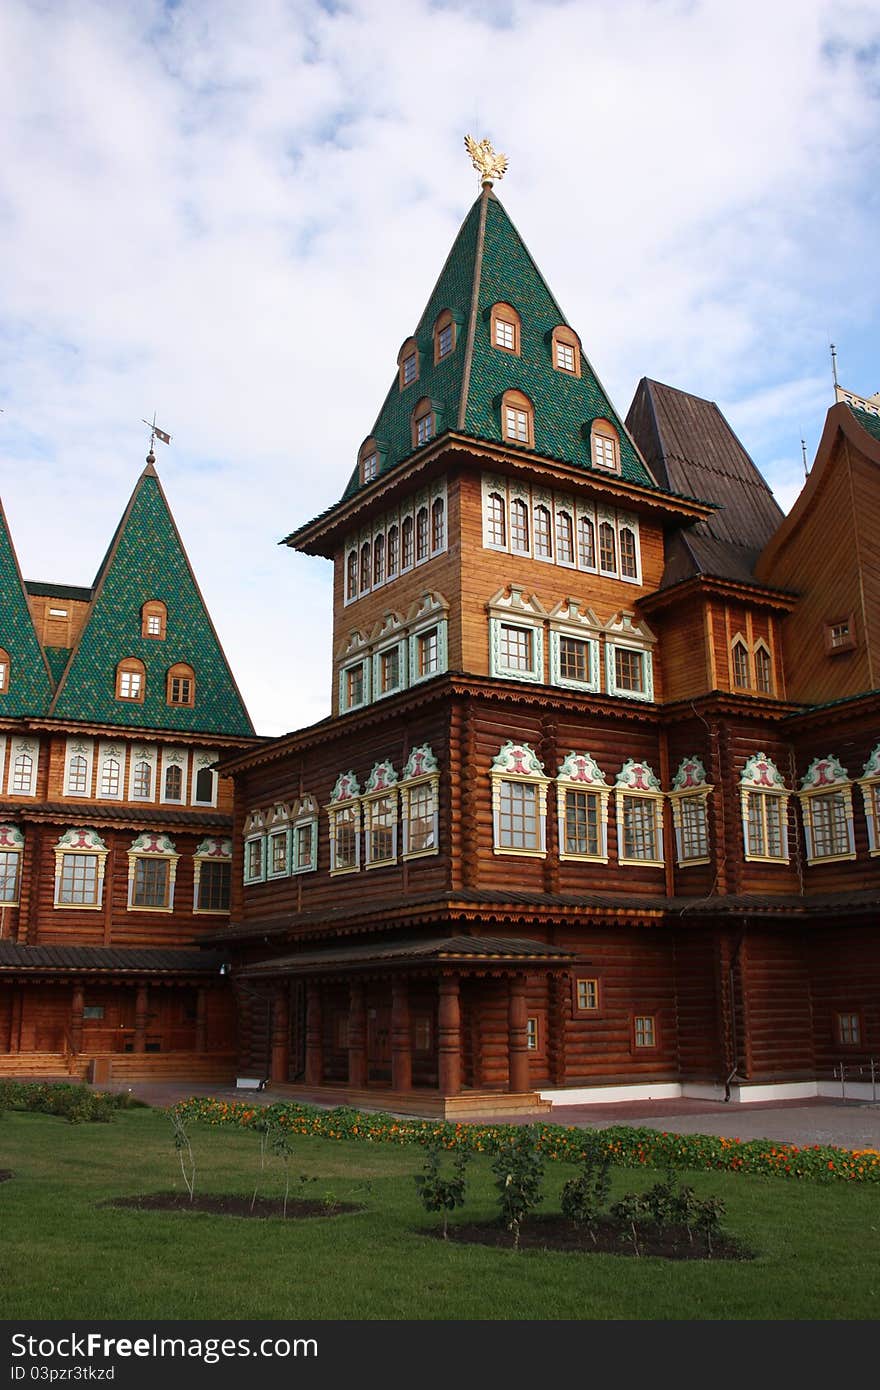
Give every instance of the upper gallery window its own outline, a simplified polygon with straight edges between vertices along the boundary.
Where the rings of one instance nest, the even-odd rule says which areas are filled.
[[[430,746],[424,743],[412,749],[400,780],[401,817],[403,835],[402,856],[405,859],[438,854],[438,816],[439,768]]]
[[[858,781],[863,799],[869,848],[869,852],[872,857],[880,854],[880,743],[873,750],[865,764],[862,777]]]
[[[534,440],[534,414],[531,402],[524,394],[518,391],[508,391],[503,394],[501,408],[503,437],[505,441],[533,446]]]
[[[619,436],[617,431],[610,422],[604,419],[599,419],[594,421],[591,427],[591,457],[594,465],[607,470],[620,472]]]
[[[118,664],[116,674],[116,698],[136,702],[143,702],[145,691],[145,668],[143,662],[135,658],[125,658]]]
[[[551,514],[549,508],[543,504],[537,504],[534,510],[534,549],[536,558],[553,560],[553,534]]]
[[[141,612],[142,625],[141,630],[142,637],[160,640],[166,637],[167,611],[166,605],[161,600],[150,600],[143,605]]]
[[[491,342],[494,347],[516,355],[520,355],[520,317],[516,310],[508,303],[497,303],[491,307],[490,316]]]
[[[746,762],[741,777],[741,802],[746,860],[789,862],[787,808],[790,795],[776,766],[764,753],[760,752]]]
[[[444,310],[438,317],[435,323],[433,335],[434,341],[434,358],[435,364],[450,355],[455,347],[456,339],[456,325],[449,310]]]
[[[419,508],[416,514],[416,562],[420,563],[428,559],[429,549],[429,522],[427,506]]]
[[[528,554],[530,549],[529,536],[529,510],[528,505],[522,498],[514,498],[510,507],[510,541],[512,551]]]
[[[148,831],[143,833],[134,840],[128,853],[129,865],[129,908],[171,911],[173,907],[174,887],[178,857],[173,842],[164,834]]]
[[[177,663],[169,669],[167,679],[167,705],[192,707],[195,702],[195,674],[193,668],[185,663]]]
[[[410,338],[403,345],[398,356],[399,378],[399,387],[402,391],[419,377],[419,355],[415,339]]]
[[[361,817],[359,784],[352,771],[340,775],[334,787],[328,807],[330,838],[330,874],[338,874],[356,871],[360,868],[360,837]]]
[[[506,516],[507,505],[506,498],[494,491],[489,493],[487,500],[487,533],[489,545],[506,549],[507,541]]]
[[[552,358],[554,369],[576,376],[581,376],[581,363],[580,344],[577,335],[567,326],[560,325],[553,329],[552,338]]]
[[[365,834],[366,864],[368,868],[396,862],[397,856],[398,809],[397,776],[393,766],[386,761],[375,765],[365,786],[362,801]]]

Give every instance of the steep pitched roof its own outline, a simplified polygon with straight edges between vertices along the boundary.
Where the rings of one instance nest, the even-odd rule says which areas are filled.
[[[49,713],[57,718],[93,721],[112,725],[251,736],[254,731],[212,623],[151,460],[140,477],[95,580],[91,610],[61,680]],[[116,667],[126,657],[141,659],[146,671],[144,702],[120,701],[115,698]],[[193,708],[166,704],[167,669],[179,661],[190,664],[195,670],[196,694]],[[141,637],[141,608],[150,599],[163,601],[168,611],[165,640]]]
[[[849,407],[854,418],[859,425],[876,440],[880,441],[880,415],[869,412],[850,405]]]
[[[401,391],[396,375],[371,433],[378,443],[382,474],[412,454],[411,417],[414,405],[425,396],[434,403],[438,435],[448,428],[481,440],[501,443],[500,395],[509,388],[523,391],[534,404],[534,452],[592,469],[588,428],[595,418],[609,418],[620,430],[621,476],[649,488],[656,486],[588,361],[584,356],[580,378],[553,368],[550,336],[554,327],[568,324],[534,260],[498,198],[487,186],[467,214],[413,335],[420,354],[419,378]],[[490,342],[490,307],[499,302],[511,303],[521,317],[521,355],[496,350]],[[442,310],[449,310],[457,326],[455,351],[434,364],[433,326]],[[359,474],[356,468],[343,495],[348,498],[360,488]]]
[[[763,547],[785,517],[766,482],[716,404],[644,377],[640,382],[626,419],[627,426],[660,485],[668,490],[698,496],[717,505],[718,511],[672,539],[662,586],[666,587],[697,573],[741,582],[754,581],[754,566]]]
[[[9,687],[0,693],[0,717],[14,717],[45,714],[52,697],[53,683],[35,629],[17,559],[3,509],[0,503],[0,640],[0,647],[8,653],[10,660]]]

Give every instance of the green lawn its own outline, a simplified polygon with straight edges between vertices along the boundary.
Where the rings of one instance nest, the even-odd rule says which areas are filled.
[[[133,1110],[120,1113],[112,1124],[71,1125],[55,1117],[13,1111],[0,1118],[0,1169],[13,1169],[14,1179],[0,1184],[0,1272],[5,1318],[282,1319],[596,1319],[877,1318],[880,1314],[880,1213],[876,1186],[825,1185],[722,1173],[684,1173],[699,1195],[719,1194],[728,1206],[727,1227],[760,1253],[752,1262],[674,1262],[613,1256],[522,1252],[449,1244],[418,1234],[439,1220],[422,1212],[412,1179],[422,1166],[418,1148],[296,1137],[292,1172],[316,1177],[307,1194],[363,1201],[366,1211],[330,1219],[257,1221],[205,1215],[147,1213],[102,1207],[108,1197],[183,1188],[167,1117],[158,1111]],[[257,1134],[190,1125],[197,1162],[197,1190],[251,1193],[259,1163]],[[466,1219],[489,1219],[495,1210],[488,1159],[472,1161]],[[559,1189],[573,1168],[548,1161],[543,1211],[557,1209]],[[614,1195],[656,1181],[656,1172],[617,1171]],[[267,1170],[261,1192],[281,1192],[282,1177],[277,1162]]]

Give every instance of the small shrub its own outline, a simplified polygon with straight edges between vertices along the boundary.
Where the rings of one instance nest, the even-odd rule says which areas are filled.
[[[0,1083],[0,1108],[29,1111],[63,1117],[71,1123],[90,1122],[110,1122],[123,1103],[122,1096],[110,1093],[94,1092],[88,1086],[65,1083],[29,1083],[9,1081]]]
[[[605,1209],[609,1197],[611,1182],[610,1171],[611,1167],[610,1158],[593,1150],[586,1155],[580,1173],[565,1183],[561,1195],[561,1208],[564,1215],[579,1229],[587,1231],[595,1246],[597,1228],[599,1220]]]
[[[696,1204],[697,1206],[695,1225],[702,1235],[705,1241],[708,1256],[711,1257],[713,1250],[712,1242],[720,1237],[722,1233],[721,1221],[726,1212],[725,1202],[717,1197],[709,1197]]]
[[[636,1256],[642,1255],[639,1243],[639,1227],[646,1219],[649,1213],[644,1197],[640,1194],[630,1193],[625,1195],[611,1207],[611,1215],[621,1228],[620,1240],[631,1243]]]
[[[174,1148],[177,1153],[184,1182],[189,1194],[190,1202],[194,1200],[194,1192],[196,1165],[184,1118],[173,1109],[170,1114],[172,1127]]]
[[[415,1176],[415,1183],[425,1210],[430,1212],[441,1211],[443,1223],[442,1234],[444,1239],[448,1239],[448,1213],[464,1203],[466,1190],[466,1178],[465,1174],[469,1156],[466,1150],[460,1149],[454,1154],[452,1176],[442,1177],[440,1163],[442,1150],[439,1145],[431,1145],[426,1152],[423,1173]]]
[[[531,1127],[525,1126],[500,1145],[492,1163],[504,1226],[513,1233],[515,1250],[519,1250],[520,1229],[522,1221],[542,1199],[541,1187],[544,1173],[544,1160],[536,1148]]]

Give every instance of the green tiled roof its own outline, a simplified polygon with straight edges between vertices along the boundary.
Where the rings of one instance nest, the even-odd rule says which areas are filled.
[[[619,428],[622,477],[645,487],[656,487],[584,355],[580,378],[554,369],[551,354],[551,330],[567,321],[500,201],[487,189],[470,209],[414,334],[420,357],[419,377],[401,392],[396,375],[372,432],[379,445],[380,469],[383,473],[412,454],[411,421],[413,406],[424,397],[430,398],[436,410],[438,435],[448,428],[487,442],[502,443],[500,404],[502,393],[512,388],[524,392],[534,405],[534,445],[536,453],[591,469],[589,426],[595,418],[608,418]],[[521,354],[517,356],[492,347],[490,336],[490,309],[497,302],[511,303],[521,318]],[[432,329],[442,310],[449,309],[457,325],[455,350],[435,366]],[[354,471],[344,494],[347,498],[359,489],[358,469]],[[465,362],[471,356],[469,379],[465,380]],[[476,291],[476,313],[471,314]]]
[[[54,686],[56,687],[60,681],[71,652],[71,648],[57,647],[48,647],[43,648],[51,673]]]
[[[49,713],[56,717],[118,725],[234,735],[253,735],[253,729],[216,635],[156,474],[150,463],[141,476],[96,579],[92,609]],[[143,703],[115,699],[117,664],[126,657],[140,659],[147,670]],[[166,704],[166,675],[170,665],[186,662],[195,669],[195,705],[190,708]],[[167,609],[166,637],[162,640],[141,637],[141,608],[150,599],[163,601]]]
[[[0,504],[0,641],[0,645],[10,656],[9,688],[0,693],[0,717],[46,714],[52,695],[52,684],[35,629],[3,509]]]
[[[880,416],[869,413],[852,406],[849,406],[854,417],[862,428],[876,439],[880,441]]]

